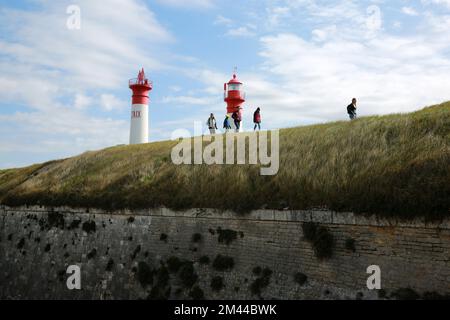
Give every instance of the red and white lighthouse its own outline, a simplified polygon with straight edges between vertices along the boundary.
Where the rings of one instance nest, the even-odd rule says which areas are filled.
[[[147,79],[145,75],[144,69],[139,71],[138,78],[129,80],[129,88],[133,91],[131,116],[130,135],[130,144],[139,144],[148,143],[149,139],[149,130],[148,126],[149,122],[149,93],[153,87],[152,82]]]
[[[243,84],[237,78],[236,71],[232,78],[229,82],[224,84],[224,100],[227,104],[227,113],[230,117],[231,120],[230,123],[233,129],[236,129],[234,122],[231,118],[233,113],[237,111],[240,113],[241,119],[243,119],[243,105],[245,101],[245,93],[243,90]],[[243,122],[241,122],[240,129],[241,131],[243,127]]]

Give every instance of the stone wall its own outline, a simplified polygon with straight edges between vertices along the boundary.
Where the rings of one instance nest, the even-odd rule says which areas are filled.
[[[387,296],[399,289],[410,288],[420,294],[427,292],[450,293],[450,220],[428,224],[418,221],[406,223],[324,211],[257,211],[241,216],[234,213],[211,210],[192,210],[184,212],[175,212],[165,209],[109,212],[66,208],[54,208],[24,207],[16,208],[0,207],[0,299],[138,299],[166,296],[173,300],[201,296],[201,290],[206,299],[372,299]],[[318,259],[311,242],[305,239],[302,225],[311,221],[325,227],[333,237],[332,258]],[[81,267],[82,290],[67,290],[65,268],[76,264]],[[366,289],[367,269],[371,264],[380,266],[382,291]],[[233,258],[234,267],[220,272],[213,263],[218,255]],[[217,277],[216,284],[222,279],[224,286],[219,292],[212,289],[211,280]],[[294,274],[305,274],[307,281],[301,285],[295,281]],[[175,256],[182,261],[180,270],[167,260],[176,261]]]

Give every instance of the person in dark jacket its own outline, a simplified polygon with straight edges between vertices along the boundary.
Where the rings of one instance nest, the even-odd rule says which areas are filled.
[[[258,107],[254,113],[253,119],[255,126],[254,125],[254,130],[255,132],[257,127],[260,131],[261,129],[261,119],[260,108]]]
[[[357,106],[357,99],[355,98],[353,98],[351,104],[347,106],[347,111],[351,120],[353,120],[357,118],[357,112],[356,114]]]
[[[227,114],[225,117],[225,118],[224,122],[223,127],[225,130],[225,132],[229,132],[230,129],[232,129],[230,121],[230,116]]]
[[[238,109],[232,114],[232,118],[233,118],[236,130],[236,132],[239,132],[240,130],[240,125],[242,120],[240,110],[243,108],[238,107]]]

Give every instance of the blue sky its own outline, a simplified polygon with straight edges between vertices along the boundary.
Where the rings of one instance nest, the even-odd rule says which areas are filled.
[[[262,108],[264,128],[277,128],[346,119],[345,107],[353,96],[359,98],[361,115],[407,112],[450,99],[450,0],[422,0],[374,1],[264,0],[235,1],[209,0],[134,0],[0,1],[0,168],[16,167],[77,154],[127,142],[129,133],[130,91],[126,84],[143,66],[154,83],[150,108],[150,137],[152,141],[169,139],[175,129],[183,128],[193,131],[194,120],[204,122],[211,111],[221,120],[226,112],[222,97],[223,83],[229,80],[236,65],[247,94],[245,116],[250,126],[252,112],[257,106]],[[77,5],[81,11],[81,30],[69,30],[66,25],[69,16],[66,11],[69,5]]]

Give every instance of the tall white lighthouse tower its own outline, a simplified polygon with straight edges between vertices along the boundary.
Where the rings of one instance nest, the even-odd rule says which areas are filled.
[[[129,82],[129,88],[133,91],[132,100],[130,135],[130,144],[139,144],[148,143],[149,139],[148,129],[149,119],[149,93],[153,87],[152,82],[147,79],[145,75],[144,69],[139,71],[138,79],[131,79]]]

